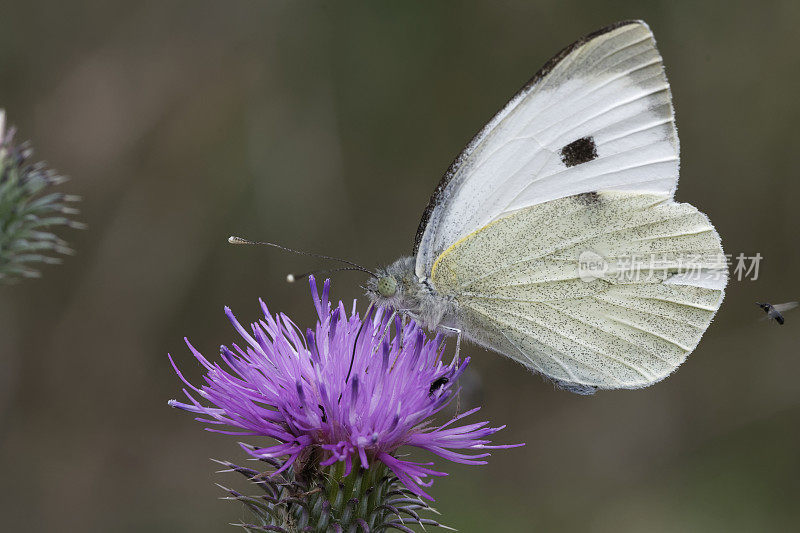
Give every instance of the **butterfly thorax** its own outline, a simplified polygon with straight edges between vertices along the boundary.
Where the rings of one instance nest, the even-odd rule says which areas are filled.
[[[415,272],[415,257],[408,256],[399,259],[386,267],[377,270],[377,276],[370,279],[367,284],[367,295],[375,305],[394,309],[406,316],[413,319],[426,328],[432,331],[443,325],[450,326],[454,323],[457,309],[456,303],[453,299],[442,296],[435,289],[429,280],[420,280]]]

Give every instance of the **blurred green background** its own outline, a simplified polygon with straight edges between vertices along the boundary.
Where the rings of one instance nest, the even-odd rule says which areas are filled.
[[[85,231],[60,231],[79,251],[62,266],[45,268],[43,279],[0,288],[0,529],[6,531],[113,532],[236,531],[228,524],[248,515],[235,504],[220,501],[216,482],[243,488],[234,474],[217,474],[208,457],[243,459],[234,439],[205,432],[189,415],[166,407],[181,388],[165,357],[170,351],[193,378],[200,374],[181,338],[186,335],[209,356],[237,337],[221,311],[229,304],[243,321],[256,319],[258,296],[307,325],[314,315],[305,283],[286,285],[284,275],[322,265],[271,250],[228,246],[224,239],[233,233],[346,257],[368,265],[382,265],[409,251],[420,215],[443,170],[478,128],[555,52],[584,34],[619,19],[644,18],[656,34],[673,90],[682,147],[682,173],[677,197],[706,211],[719,230],[727,253],[763,254],[759,280],[731,283],[722,309],[695,353],[675,375],[650,389],[573,397],[494,354],[467,346],[474,358],[470,402],[484,405],[483,416],[508,427],[497,440],[528,443],[525,448],[495,453],[487,467],[444,466],[451,474],[432,488],[446,523],[464,532],[505,531],[774,531],[795,529],[800,518],[800,352],[800,310],[782,328],[762,321],[753,301],[800,300],[797,197],[800,193],[797,164],[800,115],[800,2],[489,1],[372,3],[246,0],[141,1],[99,0],[1,0],[0,5],[0,104],[41,158],[74,179],[61,189],[81,195]],[[337,274],[333,296],[348,300],[360,295],[360,274]]]

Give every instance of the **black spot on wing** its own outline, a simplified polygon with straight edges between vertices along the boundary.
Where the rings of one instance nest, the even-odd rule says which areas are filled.
[[[583,137],[572,142],[563,147],[560,151],[561,161],[568,167],[574,166],[594,160],[598,157],[596,145],[592,137]]]

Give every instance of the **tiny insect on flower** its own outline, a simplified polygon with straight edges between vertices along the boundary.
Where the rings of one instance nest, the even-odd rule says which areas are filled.
[[[368,469],[375,461],[384,464],[413,494],[432,499],[422,488],[432,485],[432,477],[447,475],[428,464],[398,458],[397,451],[402,446],[421,448],[458,464],[483,465],[490,449],[522,445],[492,445],[487,438],[504,427],[490,427],[487,421],[457,426],[458,422],[477,411],[478,407],[460,414],[438,427],[430,420],[453,399],[458,390],[457,381],[470,359],[444,362],[442,336],[429,341],[417,323],[404,321],[387,310],[371,307],[363,318],[357,313],[355,301],[349,315],[342,301],[333,306],[329,300],[330,280],[326,281],[320,297],[313,275],[309,279],[318,318],[316,326],[303,332],[285,314],[272,315],[263,300],[261,304],[264,316],[247,330],[226,307],[225,313],[246,344],[221,347],[221,357],[226,367],[208,360],[186,340],[190,350],[205,369],[205,384],[195,388],[172,363],[186,387],[188,402],[170,401],[169,405],[200,415],[208,430],[226,434],[270,437],[278,443],[261,447],[242,446],[254,458],[286,458],[277,474],[314,450],[322,468],[342,462],[345,476],[354,468]]]

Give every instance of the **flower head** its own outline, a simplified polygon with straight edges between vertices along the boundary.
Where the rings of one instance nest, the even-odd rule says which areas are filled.
[[[5,112],[0,108],[0,281],[21,277],[36,277],[40,274],[32,265],[36,263],[59,263],[59,259],[51,254],[72,254],[71,250],[63,240],[48,231],[49,227],[66,225],[75,228],[82,228],[82,224],[70,220],[68,216],[79,212],[66,204],[79,200],[77,196],[51,192],[52,187],[67,180],[41,163],[31,164],[32,149],[27,143],[17,144],[14,139],[15,129],[5,127]]]
[[[475,412],[477,408],[458,415],[439,427],[432,424],[431,417],[443,409],[458,391],[456,382],[470,360],[444,362],[442,337],[429,340],[415,322],[404,323],[398,315],[372,306],[363,318],[357,313],[355,301],[349,315],[342,301],[334,306],[329,301],[330,281],[326,281],[320,298],[314,278],[309,278],[318,317],[316,327],[303,333],[285,314],[272,315],[262,300],[263,318],[245,329],[227,307],[226,314],[244,341],[244,345],[221,346],[221,357],[227,367],[209,361],[186,340],[190,350],[206,370],[204,386],[194,388],[175,367],[187,387],[188,404],[172,400],[169,405],[199,414],[210,430],[233,435],[267,436],[278,442],[266,447],[242,446],[255,458],[286,458],[276,474],[315,451],[321,468],[341,462],[346,477],[354,465],[367,469],[376,461],[386,466],[415,494],[429,498],[422,488],[433,483],[428,478],[447,474],[430,468],[433,463],[419,463],[397,457],[401,445],[425,449],[445,459],[464,464],[484,464],[488,449],[510,447],[490,445],[488,437],[503,428],[489,427],[488,422],[456,425],[463,418]]]

